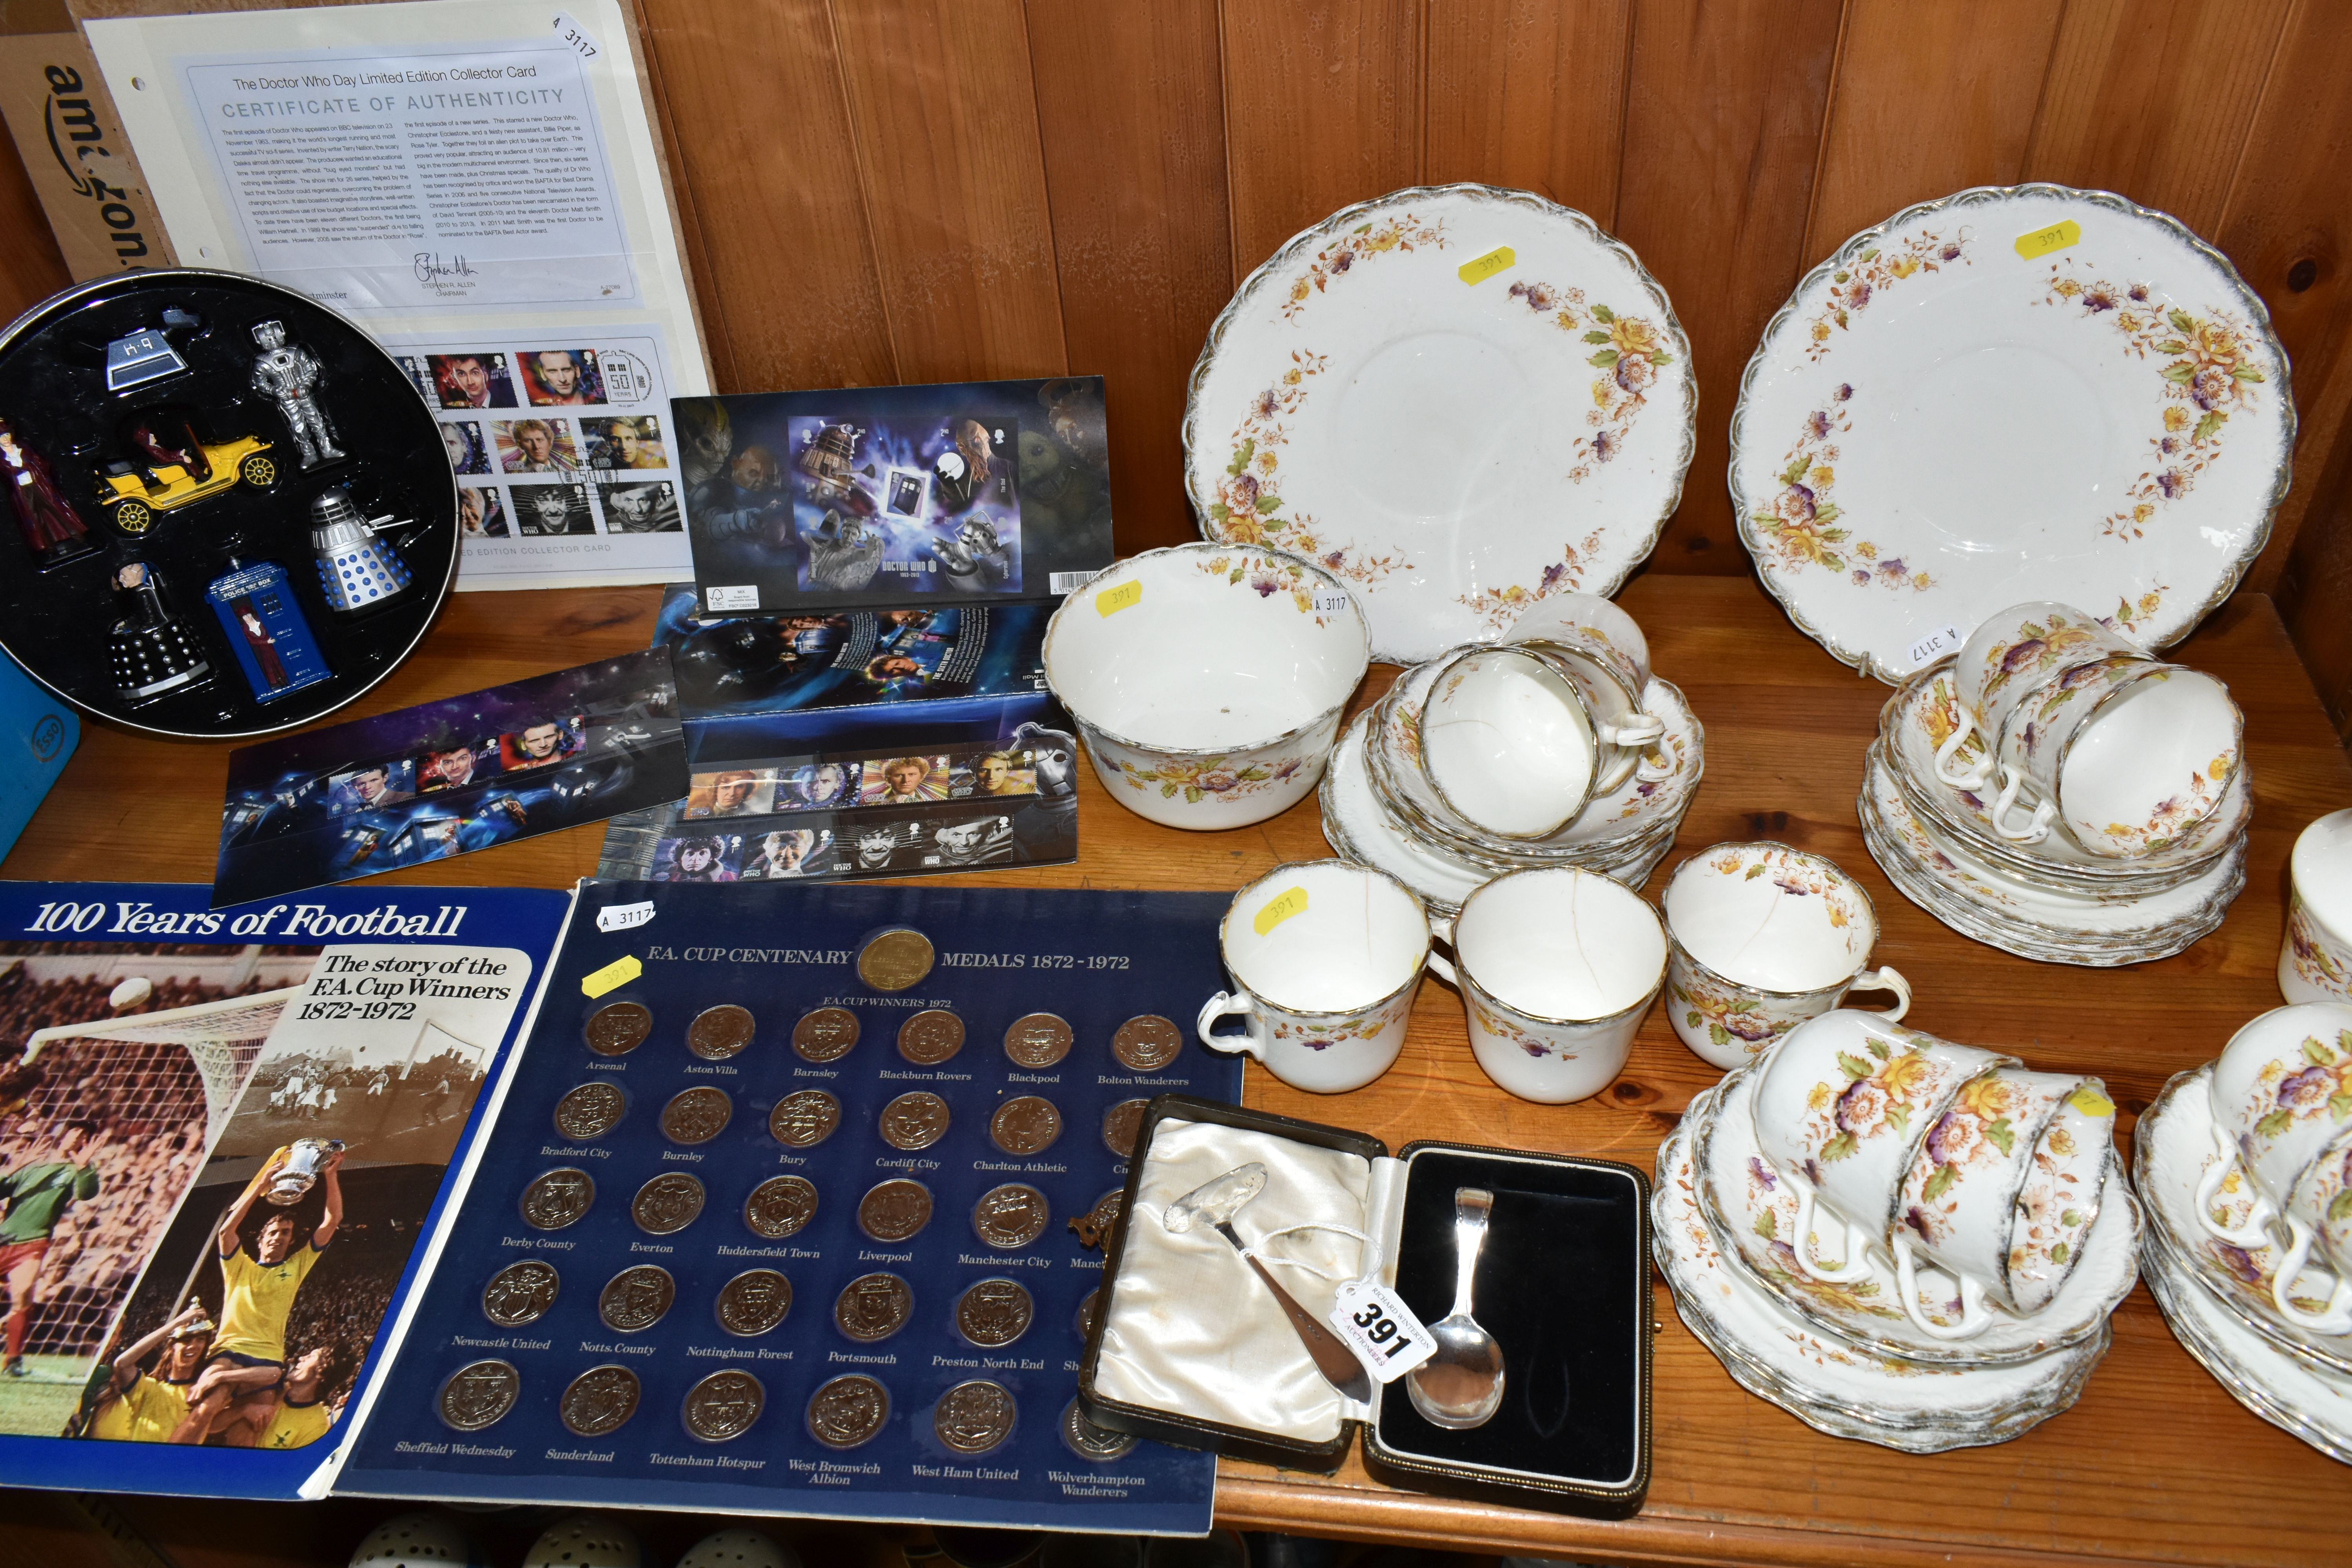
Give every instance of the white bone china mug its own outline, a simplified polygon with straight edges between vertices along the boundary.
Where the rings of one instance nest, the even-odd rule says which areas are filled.
[[[2288,1003],[2352,1001],[2352,808],[2315,818],[2298,837],[2290,860],[2292,889],[2286,929],[2278,965],[2279,985]]]
[[[1827,858],[1771,841],[1716,844],[1678,866],[1661,899],[1673,951],[1668,975],[1669,1021],[1680,1041],[1711,1065],[1727,1069],[1741,1066],[1800,1023],[1838,1006],[1852,989],[1888,991],[1896,1004],[1880,1015],[1887,1023],[1900,1020],[1912,1000],[1908,981],[1891,966],[1868,967],[1878,930],[1874,907],[1863,887]]]
[[[1428,965],[1462,993],[1474,1055],[1493,1082],[1519,1098],[1549,1104],[1589,1099],[1617,1079],[1642,1018],[1662,988],[1667,954],[1664,928],[1651,905],[1622,885],[1595,872],[1566,868],[1524,870],[1496,878],[1472,892],[1453,921],[1436,924],[1454,950],[1452,961],[1433,952]]]
[[[1217,993],[1202,1008],[1196,1026],[1200,1040],[1213,1050],[1248,1053],[1285,1083],[1311,1092],[1341,1093],[1373,1082],[1392,1065],[1403,1043],[1408,1019],[1424,967],[1430,964],[1430,917],[1418,896],[1385,872],[1333,859],[1281,866],[1237,892],[1220,925],[1220,949],[1234,990]],[[1244,1020],[1239,1034],[1216,1034],[1214,1026],[1230,1016]]]

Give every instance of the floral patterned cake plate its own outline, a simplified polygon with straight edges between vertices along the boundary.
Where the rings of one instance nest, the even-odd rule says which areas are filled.
[[[1783,1306],[1853,1342],[1923,1364],[1991,1365],[2027,1361],[2093,1339],[2137,1279],[2140,1220],[2114,1161],[2105,1166],[2100,1192],[2049,1218],[2047,1246],[2083,1249],[2052,1305],[2029,1320],[1995,1310],[1990,1327],[1972,1339],[1945,1342],[1924,1333],[1902,1310],[1896,1273],[1887,1259],[1873,1250],[1869,1278],[1840,1285],[1815,1280],[1797,1268],[1792,1250],[1798,1196],[1764,1158],[1752,1124],[1753,1092],[1759,1068],[1752,1065],[1729,1074],[1716,1089],[1712,1113],[1698,1132],[1694,1152],[1701,1207],[1727,1244],[1726,1252],[1753,1284],[1772,1293]],[[1918,1304],[1928,1320],[1948,1328],[1958,1322],[1958,1287],[1938,1270],[1925,1268],[1916,1278]]]
[[[1367,615],[1376,661],[1415,664],[1454,644],[1496,638],[1529,603],[1569,589],[1609,596],[1649,553],[1678,499],[1694,447],[1696,398],[1688,346],[1665,295],[1632,252],[1578,213],[1526,192],[1459,184],[1407,189],[1344,209],[1293,238],[1246,279],[1213,324],[1192,379],[1184,428],[1188,492],[1204,538],[1270,545],[1313,559],[1347,582]]]
[[[1733,425],[1729,482],[1737,521],[1765,582],[1799,626],[1840,658],[1892,683],[1957,647],[1986,615],[2030,599],[2079,604],[2149,649],[2177,643],[2226,597],[2262,549],[2288,482],[2295,424],[2286,362],[2263,304],[2225,258],[2173,219],[2107,193],[2034,184],[1973,189],[1910,208],[1850,239],[1806,278],[1768,327],[1746,371]]]
[[[2247,1332],[2268,1342],[2274,1350],[2339,1378],[2352,1379],[2352,1337],[2315,1334],[2284,1320],[2273,1300],[2272,1285],[2281,1257],[2276,1247],[2241,1247],[2208,1234],[2196,1218],[2196,1194],[2208,1167],[2220,1157],[2213,1146],[2209,1065],[2172,1078],[2135,1128],[2135,1180],[2150,1210],[2151,1228],[2172,1259]],[[2217,1198],[2231,1228],[2242,1226],[2252,1206],[2252,1188],[2242,1174],[2228,1179]],[[2330,1280],[2315,1265],[2293,1280],[2294,1301],[2307,1312],[2324,1310]],[[2352,1067],[2337,1070],[2352,1079]]]
[[[1919,1454],[2005,1442],[2072,1406],[2112,1340],[2105,1321],[2090,1341],[2031,1361],[1990,1367],[1928,1366],[1858,1346],[1789,1310],[1727,1261],[1720,1237],[1700,1208],[1692,1146],[1716,1090],[1699,1096],[1659,1152],[1652,1205],[1654,1255],[1673,1292],[1678,1316],[1742,1387],[1822,1432]]]

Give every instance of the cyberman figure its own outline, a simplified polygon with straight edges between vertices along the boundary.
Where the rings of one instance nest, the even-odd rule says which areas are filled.
[[[1012,830],[1022,858],[1033,863],[1074,858],[1077,850],[1076,767],[1077,746],[1072,735],[1026,721],[1013,734],[1010,746],[1030,751],[1038,797],[1014,816]]]
[[[271,319],[253,327],[251,336],[263,352],[255,358],[252,388],[275,402],[300,453],[302,468],[309,469],[346,457],[335,445],[333,427],[313,396],[322,376],[317,359],[305,347],[289,344],[283,322]]]
[[[1012,569],[1009,547],[986,520],[974,518],[964,521],[952,542],[931,542],[928,548],[942,565],[950,586],[966,592],[980,591],[1000,584],[1009,577]]]

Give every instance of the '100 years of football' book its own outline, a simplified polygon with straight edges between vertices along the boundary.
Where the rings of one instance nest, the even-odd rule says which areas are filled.
[[[1141,1109],[1160,1091],[1237,1099],[1239,1061],[1203,1051],[1181,1024],[1220,983],[1214,894],[636,883],[584,884],[577,893],[462,889],[330,889],[214,910],[202,886],[0,886],[0,1484],[282,1498],[341,1493],[653,1507],[1135,1532],[1198,1533],[1210,1525],[1214,1459],[1097,1427],[1075,1403],[1076,1379]]]

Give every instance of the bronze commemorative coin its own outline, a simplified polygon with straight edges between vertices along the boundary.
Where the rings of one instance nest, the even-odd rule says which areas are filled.
[[[752,1042],[756,1026],[754,1016],[748,1008],[733,1004],[719,1004],[702,1010],[688,1025],[686,1045],[694,1056],[708,1060],[722,1060],[739,1054]]]
[[[781,1239],[797,1233],[814,1216],[818,1200],[817,1189],[807,1179],[794,1175],[779,1175],[761,1182],[747,1198],[742,1216],[748,1228],[766,1239]]]
[[[846,1337],[862,1343],[884,1340],[903,1327],[911,1315],[913,1301],[911,1289],[905,1280],[892,1274],[876,1272],[856,1279],[841,1291],[835,1310],[835,1324]]]
[[[886,1142],[901,1151],[916,1151],[929,1147],[944,1136],[950,1127],[950,1112],[945,1100],[929,1091],[912,1091],[897,1097],[885,1106],[879,1119],[879,1130]]]
[[[878,1184],[866,1194],[859,1205],[856,1221],[868,1237],[878,1242],[896,1243],[911,1238],[928,1224],[933,1212],[933,1195],[922,1182],[896,1177]]]
[[[667,1172],[654,1176],[639,1188],[632,1203],[632,1216],[638,1227],[650,1235],[667,1236],[684,1229],[698,1216],[705,1204],[705,1187],[696,1176],[681,1172]]]
[[[585,1043],[593,1053],[606,1057],[619,1057],[635,1049],[650,1034],[653,1025],[653,1014],[645,1005],[632,1001],[617,1001],[606,1005],[590,1016],[583,1028]]]
[[[808,1428],[820,1443],[838,1450],[856,1447],[875,1436],[886,1424],[889,1414],[889,1396],[884,1386],[872,1377],[853,1373],[835,1377],[822,1384],[812,1396],[807,1413]]]
[[[554,1267],[540,1259],[526,1259],[509,1265],[496,1273],[485,1287],[481,1303],[484,1315],[496,1325],[507,1328],[521,1327],[540,1319],[553,1304],[560,1291],[560,1278]]]
[[[1101,1292],[1099,1287],[1087,1295],[1080,1304],[1076,1314],[1075,1326],[1080,1340],[1090,1339],[1099,1314]]]
[[[1068,1022],[1049,1012],[1034,1012],[1016,1019],[1007,1029],[1003,1045],[1007,1057],[1019,1067],[1040,1069],[1058,1064],[1066,1055],[1076,1038]]]
[[[809,1089],[791,1093],[780,1100],[770,1116],[771,1134],[784,1146],[802,1150],[823,1142],[838,1126],[841,1116],[840,1101],[827,1090]]]
[[[1062,1434],[1066,1446],[1082,1458],[1095,1463],[1107,1463],[1123,1458],[1134,1448],[1138,1440],[1133,1435],[1108,1430],[1097,1425],[1087,1416],[1076,1400],[1073,1399],[1063,1413]]]
[[[559,1403],[559,1414],[564,1426],[575,1436],[591,1438],[608,1435],[625,1425],[635,1414],[641,1399],[641,1386],[635,1374],[617,1363],[595,1366],[577,1376],[566,1388]]]
[[[953,1058],[964,1045],[966,1031],[961,1019],[950,1010],[933,1008],[914,1015],[902,1025],[898,1035],[898,1049],[904,1059],[919,1066],[937,1066]]]
[[[1152,1073],[1168,1066],[1180,1053],[1183,1037],[1177,1026],[1169,1019],[1156,1015],[1143,1015],[1127,1020],[1114,1034],[1112,1047],[1116,1059],[1135,1073]]]
[[[715,1313],[721,1327],[738,1337],[751,1337],[766,1333],[779,1325],[789,1312],[793,1299],[792,1285],[783,1274],[769,1268],[755,1268],[737,1275],[720,1289],[716,1303]]]
[[[991,1140],[1003,1152],[1016,1155],[1030,1155],[1044,1152],[1060,1136],[1062,1118],[1054,1103],[1039,1096],[1020,1096],[1000,1103],[991,1119]]]
[[[724,1442],[740,1436],[755,1423],[764,1407],[764,1388],[751,1373],[729,1368],[713,1373],[695,1384],[683,1402],[682,1419],[688,1432],[699,1441]]]
[[[655,1265],[637,1265],[623,1269],[607,1283],[599,1298],[598,1313],[604,1325],[617,1332],[637,1332],[655,1325],[667,1311],[675,1300],[676,1285],[668,1271]]]
[[[932,942],[920,932],[906,927],[882,931],[865,945],[856,959],[856,969],[861,980],[875,990],[891,993],[904,991],[921,982],[930,972],[936,957]]]
[[[977,1455],[993,1450],[1012,1434],[1017,1410],[1012,1394],[1000,1384],[985,1379],[972,1379],[955,1385],[942,1394],[934,1409],[933,1428],[941,1444],[961,1454]]]
[[[1131,1099],[1116,1103],[1105,1113],[1101,1129],[1102,1141],[1108,1149],[1122,1159],[1132,1159],[1148,1102],[1141,1099]]]
[[[1025,1332],[1034,1319],[1034,1301],[1026,1289],[1012,1279],[999,1278],[981,1280],[969,1288],[959,1300],[956,1312],[957,1330],[971,1343],[985,1348],[997,1348],[1015,1342]]]
[[[442,1422],[460,1432],[477,1432],[494,1425],[512,1409],[520,1395],[520,1376],[514,1365],[499,1359],[485,1359],[469,1363],[453,1373],[441,1387],[436,1405]]]
[[[792,1038],[793,1050],[805,1060],[820,1065],[836,1061],[856,1046],[861,1031],[856,1015],[847,1009],[827,1005],[804,1014],[794,1025]]]
[[[722,1132],[731,1119],[732,1101],[724,1090],[709,1086],[698,1086],[683,1090],[672,1098],[664,1108],[660,1120],[663,1134],[672,1142],[685,1145],[696,1145],[709,1142]]]
[[[971,1214],[976,1233],[986,1245],[1001,1250],[1019,1249],[1034,1243],[1045,1230],[1051,1214],[1045,1194],[1026,1184],[1010,1183],[991,1189],[977,1201]]]
[[[581,1085],[565,1093],[554,1110],[554,1122],[560,1133],[566,1139],[582,1142],[593,1141],[610,1131],[621,1121],[625,1106],[625,1096],[616,1085],[597,1080]]]
[[[548,1172],[534,1179],[526,1188],[520,1202],[523,1218],[533,1227],[548,1231],[560,1230],[576,1222],[588,1212],[594,1200],[594,1183],[586,1172],[573,1167],[562,1167]]]

